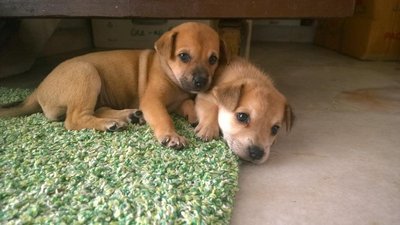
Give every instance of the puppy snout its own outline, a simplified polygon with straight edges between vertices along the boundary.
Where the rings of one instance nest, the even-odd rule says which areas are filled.
[[[208,84],[208,78],[207,71],[206,71],[203,69],[196,69],[193,73],[193,77],[192,81],[194,86],[196,89],[197,90],[201,90],[206,88]]]
[[[198,75],[200,76],[196,76],[193,78],[193,82],[194,86],[198,89],[201,89],[206,86],[207,82],[208,84],[208,79],[206,77],[202,76]]]
[[[263,149],[258,146],[253,145],[248,148],[248,153],[251,159],[253,160],[257,160],[261,159],[264,155],[265,154]]]

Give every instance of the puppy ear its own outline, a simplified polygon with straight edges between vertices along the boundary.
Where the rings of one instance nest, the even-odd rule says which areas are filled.
[[[172,58],[174,57],[175,50],[175,46],[177,35],[178,33],[173,31],[169,31],[165,33],[164,33],[155,43],[154,47],[157,53],[161,55],[162,56]]]
[[[286,125],[286,130],[287,132],[290,131],[293,126],[295,120],[295,116],[293,112],[292,107],[290,105],[286,104],[285,107],[284,122]]]
[[[226,108],[231,111],[233,111],[237,108],[240,98],[244,85],[245,84],[239,84],[233,85],[229,84],[227,85],[226,85],[214,88],[213,93],[213,94],[217,100],[218,104],[220,104]]]
[[[230,63],[231,55],[231,54],[228,47],[227,48],[226,42],[222,39],[220,39],[220,57],[219,64],[222,65],[226,65]]]

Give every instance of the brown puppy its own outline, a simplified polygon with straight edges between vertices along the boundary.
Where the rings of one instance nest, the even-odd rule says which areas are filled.
[[[256,163],[261,163],[267,160],[271,146],[274,142],[277,136],[279,130],[286,122],[286,129],[290,131],[294,118],[292,111],[285,98],[275,87],[267,75],[245,60],[237,57],[232,60],[228,66],[219,68],[214,76],[213,87],[209,92],[197,94],[195,109],[199,120],[199,123],[195,130],[200,138],[207,141],[218,137],[221,129],[223,137],[227,142],[231,150],[238,155],[242,159]]]
[[[65,128],[71,130],[90,128],[103,131],[113,131],[118,130],[126,126],[128,122],[136,122],[140,120],[141,113],[137,108],[143,111],[144,118],[153,130],[158,141],[164,145],[178,149],[184,147],[186,143],[185,138],[177,134],[168,112],[176,111],[192,119],[194,115],[188,115],[186,108],[190,103],[184,103],[192,94],[207,90],[211,84],[212,78],[218,63],[226,59],[224,47],[217,33],[208,26],[200,23],[189,22],[180,25],[163,34],[155,44],[155,50],[118,50],[93,53],[73,58],[62,63],[53,70],[24,102],[0,109],[0,117],[25,115],[42,111],[49,120],[60,120],[65,119]]]

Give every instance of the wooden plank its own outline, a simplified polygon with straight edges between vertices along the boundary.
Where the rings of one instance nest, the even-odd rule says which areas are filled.
[[[209,19],[214,18],[247,18],[251,19],[264,18],[309,18],[332,17],[344,17],[353,15],[355,0],[197,0],[90,0],[0,0],[0,17],[132,17],[155,18],[205,18]]]

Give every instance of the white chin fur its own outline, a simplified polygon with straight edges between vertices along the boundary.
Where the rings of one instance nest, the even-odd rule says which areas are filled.
[[[221,130],[224,135],[229,136],[229,131],[232,131],[232,123],[234,114],[231,112],[230,112],[222,107],[219,109],[218,116],[218,122]]]
[[[235,133],[240,132],[240,128],[235,125],[235,114],[220,106],[218,114],[218,120],[219,126],[223,134],[223,137],[232,151],[241,158],[245,160],[256,164],[260,164],[264,162],[268,159],[269,154],[270,146],[264,146],[265,154],[263,158],[258,160],[251,160],[247,153],[247,147],[251,144],[249,142],[251,138],[239,139],[235,138],[233,139]]]

